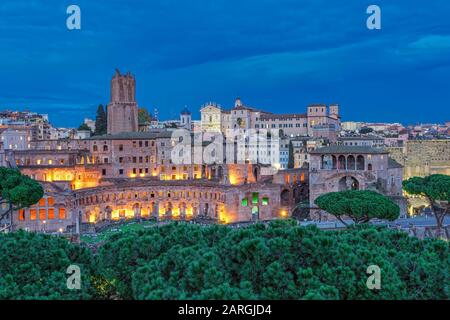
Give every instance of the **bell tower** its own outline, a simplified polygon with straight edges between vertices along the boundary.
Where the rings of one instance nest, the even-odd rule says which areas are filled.
[[[110,102],[107,107],[108,120],[107,123],[107,134],[114,134],[122,132],[138,132],[138,107],[135,98],[135,88],[136,84],[134,76],[129,72],[123,76],[117,68],[116,72],[111,81],[111,89]]]

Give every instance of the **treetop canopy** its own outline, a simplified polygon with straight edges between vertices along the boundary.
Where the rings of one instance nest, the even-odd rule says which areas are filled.
[[[403,182],[403,187],[405,191],[411,194],[419,195],[423,195],[429,198],[434,201],[450,201],[450,176],[441,174],[435,174],[423,178],[421,177],[413,177]]]
[[[385,219],[392,221],[398,218],[400,211],[399,206],[389,198],[376,192],[368,190],[346,190],[348,191],[334,192],[324,194],[318,197],[315,202],[320,208],[337,217],[348,216],[357,223],[366,222],[374,218]]]

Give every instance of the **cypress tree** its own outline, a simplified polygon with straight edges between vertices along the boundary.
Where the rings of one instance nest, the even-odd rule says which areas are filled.
[[[101,103],[98,107],[96,117],[95,126],[95,130],[94,134],[97,135],[102,135],[107,133],[107,117],[104,108],[102,104]]]

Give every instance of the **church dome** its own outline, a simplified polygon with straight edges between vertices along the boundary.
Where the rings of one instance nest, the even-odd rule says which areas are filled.
[[[191,113],[187,107],[186,107],[181,111],[181,115],[191,115]]]

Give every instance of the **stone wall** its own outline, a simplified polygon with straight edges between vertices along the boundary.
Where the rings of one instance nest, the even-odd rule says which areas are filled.
[[[450,175],[450,140],[408,140],[404,148],[388,148],[391,157],[404,166],[404,170],[403,179],[407,179],[414,176],[425,176],[433,174],[445,174]]]

